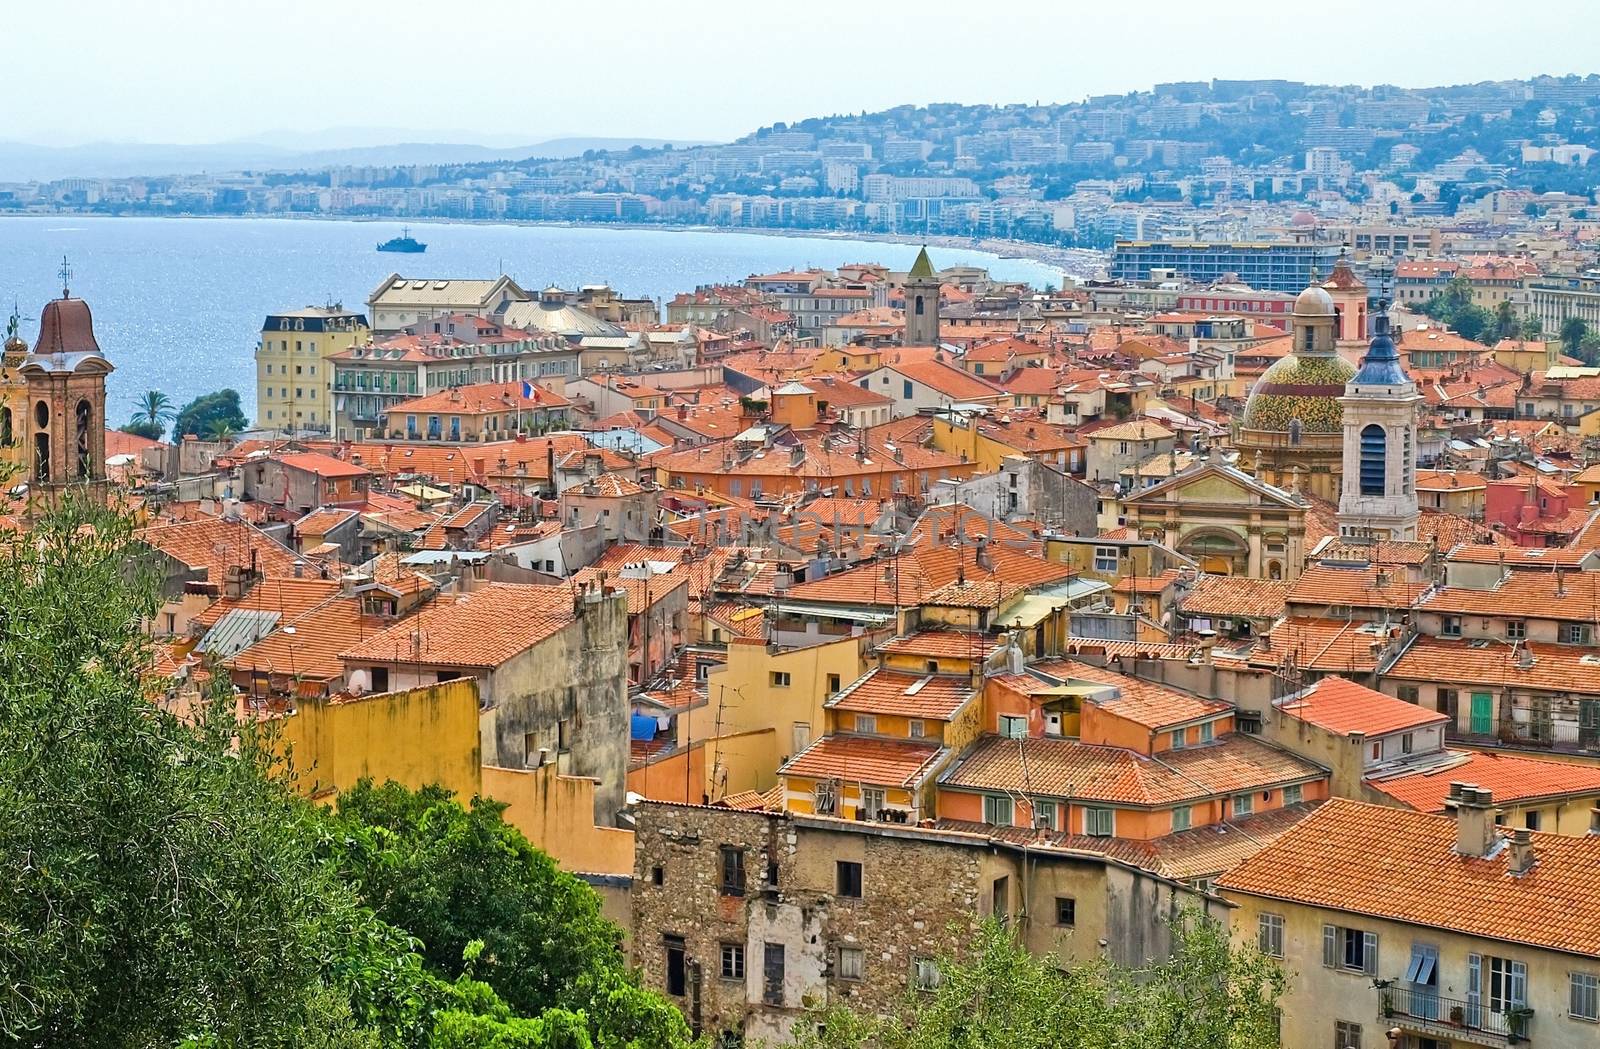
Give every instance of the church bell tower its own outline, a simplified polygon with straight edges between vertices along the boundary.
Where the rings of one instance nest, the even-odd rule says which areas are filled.
[[[103,486],[105,479],[106,380],[113,368],[96,342],[90,309],[84,300],[72,298],[67,283],[71,271],[63,264],[63,296],[46,304],[41,313],[39,335],[32,351],[16,370],[26,389],[26,418],[12,420],[15,438],[23,442],[29,482],[36,488],[52,494],[72,485]]]
[[[908,274],[904,285],[905,305],[905,327],[904,344],[908,346],[937,346],[940,342],[939,296],[942,283],[933,268],[925,247],[923,247]]]
[[[1408,541],[1417,539],[1419,514],[1415,485],[1417,451],[1416,432],[1421,395],[1404,370],[1389,328],[1387,292],[1373,320],[1373,335],[1358,372],[1348,381],[1343,398],[1343,474],[1338,520],[1342,536],[1366,536],[1382,540]]]

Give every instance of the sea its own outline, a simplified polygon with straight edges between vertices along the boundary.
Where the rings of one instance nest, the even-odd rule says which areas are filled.
[[[606,283],[625,296],[666,300],[701,284],[736,281],[755,273],[868,261],[908,269],[917,245],[822,236],[790,236],[727,231],[411,222],[411,235],[429,245],[425,254],[379,253],[375,244],[401,234],[399,222],[232,218],[137,218],[66,216],[0,217],[0,319],[20,309],[23,334],[32,343],[41,306],[61,294],[64,259],[71,294],[90,303],[99,343],[115,367],[108,386],[108,421],[114,426],[127,419],[145,390],[162,390],[178,407],[206,392],[231,386],[253,418],[255,395],[253,354],[265,316],[283,310],[337,302],[363,311],[368,296],[389,273],[434,279],[487,277],[507,272],[526,289]],[[1063,271],[1044,262],[965,248],[932,247],[934,265],[983,265],[997,278],[1060,287]]]

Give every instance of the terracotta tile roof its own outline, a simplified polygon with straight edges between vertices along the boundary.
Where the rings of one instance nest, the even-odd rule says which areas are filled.
[[[207,581],[220,585],[228,566],[254,567],[266,577],[291,577],[298,558],[294,553],[247,523],[217,518],[198,518],[177,523],[152,525],[139,531],[138,539],[186,565],[207,569]]]
[[[222,616],[236,609],[278,612],[287,620],[323,603],[339,592],[341,584],[336,580],[316,578],[295,578],[291,576],[262,580],[241,598],[222,597],[193,617],[192,622],[203,627],[214,625]]]
[[[1375,624],[1322,618],[1290,617],[1274,625],[1267,635],[1268,647],[1253,646],[1246,658],[1249,665],[1261,668],[1278,667],[1291,657],[1301,670],[1350,674],[1371,672],[1377,668],[1380,647],[1388,640]]]
[[[1071,567],[996,544],[989,551],[995,567],[991,571],[977,566],[973,547],[918,548],[891,559],[864,565],[790,587],[787,600],[879,606],[923,604],[929,596],[955,583],[960,570],[969,583],[993,582],[1008,595],[1071,577]]]
[[[1515,804],[1578,796],[1600,797],[1600,767],[1581,763],[1499,753],[1475,752],[1450,752],[1452,760],[1447,764],[1421,772],[1368,780],[1368,784],[1416,810],[1431,813],[1446,813],[1445,803],[1451,782],[1467,782],[1491,791],[1497,804]]]
[[[1385,673],[1385,678],[1439,683],[1454,686],[1488,686],[1600,695],[1600,659],[1591,648],[1542,642],[1523,642],[1516,646],[1498,640],[1476,639],[1447,639],[1419,635]]]
[[[322,536],[332,529],[346,522],[357,514],[355,509],[321,508],[310,512],[294,522],[294,530],[298,535],[309,536]]]
[[[981,377],[973,375],[956,366],[935,360],[903,361],[886,366],[903,377],[925,386],[955,401],[988,401],[1007,397],[1007,391]]]
[[[303,452],[299,453],[283,453],[273,457],[285,466],[313,474],[323,479],[365,477],[371,473],[367,469],[317,452]]]
[[[1593,550],[1587,549],[1534,547],[1530,548],[1496,546],[1483,544],[1462,544],[1449,551],[1446,561],[1479,564],[1503,564],[1508,570],[1539,570],[1548,571],[1560,568],[1576,570],[1596,555]]]
[[[605,585],[610,589],[619,589],[627,594],[628,614],[637,615],[661,603],[681,588],[686,588],[689,584],[688,574],[679,570],[652,576],[648,579],[625,577],[590,566],[572,574],[569,581],[573,585],[599,584],[602,573],[606,575]]]
[[[910,656],[944,660],[983,661],[998,648],[997,638],[973,632],[942,629],[929,629],[889,639],[878,645],[876,651],[884,654]]]
[[[571,587],[493,583],[455,599],[439,598],[419,613],[348,648],[340,656],[348,662],[415,664],[493,669],[574,622],[574,593]]]
[[[1431,583],[1407,581],[1398,574],[1384,571],[1383,566],[1373,565],[1361,568],[1314,565],[1309,567],[1290,585],[1286,595],[1288,605],[1340,605],[1353,607],[1398,609],[1411,607],[1430,590]]]
[[[940,779],[941,788],[996,790],[1124,806],[1160,808],[1277,785],[1320,780],[1327,772],[1313,763],[1248,736],[1228,733],[1209,744],[1162,753],[1160,761],[1130,750],[1063,739],[1034,737],[1021,739],[987,736],[974,743]]]
[[[764,615],[762,607],[731,601],[713,603],[703,609],[702,615],[739,638],[764,639],[766,635]]]
[[[519,381],[471,384],[456,387],[393,404],[384,410],[391,418],[411,414],[489,415],[567,406],[569,400],[535,383],[536,399],[523,397],[523,382]]]
[[[1180,609],[1189,616],[1219,617],[1237,617],[1259,619],[1276,619],[1283,614],[1289,585],[1285,582],[1236,576],[1201,575],[1180,599]]]
[[[1449,722],[1448,716],[1390,696],[1335,675],[1324,678],[1298,693],[1278,701],[1274,704],[1286,714],[1340,736],[1359,731],[1370,738]]]
[[[1031,544],[1034,537],[1010,524],[994,519],[963,503],[928,506],[911,526],[907,538],[912,545],[921,545],[935,539],[943,541],[960,539],[973,540],[982,537],[995,542],[1002,542],[1014,549],[1020,544]]]
[[[1600,573],[1582,572],[1544,572],[1517,571],[1508,573],[1489,589],[1476,589],[1462,586],[1447,586],[1438,589],[1418,606],[1424,611],[1495,617],[1521,617],[1570,621],[1595,622],[1600,604]]]
[[[1162,592],[1175,585],[1179,577],[1179,571],[1175,569],[1168,569],[1155,576],[1144,576],[1136,575],[1124,576],[1116,580],[1112,585],[1113,590],[1122,593],[1153,594]]]
[[[226,664],[233,670],[293,676],[300,680],[333,681],[343,678],[344,668],[339,652],[384,629],[388,621],[362,614],[360,601],[350,598],[334,597],[280,625],[270,635],[231,657]]]
[[[1105,440],[1130,441],[1171,439],[1175,436],[1172,431],[1150,420],[1129,420],[1129,421],[1096,430],[1089,434],[1090,441]]]
[[[1088,705],[1153,730],[1213,718],[1233,711],[1232,705],[1221,701],[1204,699],[1152,682],[1119,673],[1115,670],[1069,660],[1055,660],[1034,664],[1032,668],[1056,677],[1096,682],[1117,689],[1117,696],[1090,699]]]
[[[1425,564],[1435,550],[1429,543],[1411,541],[1371,541],[1334,537],[1315,551],[1315,559],[1319,561],[1340,561],[1378,566],[1415,567]]]
[[[1574,837],[1537,833],[1532,834],[1535,863],[1519,877],[1508,874],[1510,847],[1485,859],[1457,854],[1455,819],[1336,798],[1273,843],[1223,877],[1217,885],[1226,892],[1250,894],[1571,953],[1600,958],[1600,837]]]
[[[867,714],[881,714],[942,721],[948,721],[974,697],[970,675],[928,675],[882,668],[875,668],[844,688],[824,705],[831,708]]]
[[[1423,509],[1418,520],[1418,539],[1423,542],[1432,541],[1440,550],[1446,550],[1462,543],[1482,543],[1504,546],[1516,546],[1512,540],[1496,530],[1457,514]]]
[[[843,781],[909,788],[914,788],[929,774],[945,751],[936,744],[836,734],[820,738],[779,768],[778,775],[818,779],[835,778]]]
[[[108,427],[105,431],[104,453],[108,459],[120,455],[140,455],[145,449],[166,447],[163,442]]]

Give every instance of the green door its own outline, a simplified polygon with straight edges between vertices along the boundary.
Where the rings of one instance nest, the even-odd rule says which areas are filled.
[[[1492,730],[1492,698],[1489,693],[1475,692],[1471,694],[1470,717],[1470,732],[1474,734],[1489,734]]]

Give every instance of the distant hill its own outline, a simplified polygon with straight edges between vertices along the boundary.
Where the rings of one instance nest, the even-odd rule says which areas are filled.
[[[69,177],[100,178],[177,175],[248,170],[294,170],[335,166],[398,166],[418,164],[480,163],[500,160],[555,159],[580,155],[589,150],[626,150],[636,146],[655,148],[667,145],[700,145],[704,142],[637,138],[563,137],[522,145],[487,146],[462,142],[406,142],[297,150],[275,142],[249,141],[201,145],[97,143],[66,147],[56,147],[0,141],[0,181],[47,181]],[[356,132],[351,139],[365,137]]]

